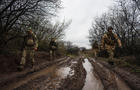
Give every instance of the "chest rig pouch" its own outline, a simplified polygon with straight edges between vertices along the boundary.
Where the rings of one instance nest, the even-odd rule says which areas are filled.
[[[27,37],[26,41],[26,45],[29,46],[34,46],[35,42],[33,37],[31,36],[32,37]]]
[[[111,46],[115,45],[116,41],[115,37],[113,33],[111,34],[107,33],[107,37],[105,39],[105,43],[109,45],[113,45]]]

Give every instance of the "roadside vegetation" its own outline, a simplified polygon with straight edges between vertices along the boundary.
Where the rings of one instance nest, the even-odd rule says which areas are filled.
[[[138,0],[115,0],[114,2],[114,6],[110,7],[110,10],[102,15],[101,17],[97,16],[96,19],[93,20],[91,27],[89,31],[89,40],[91,44],[91,46],[93,45],[95,41],[97,41],[100,48],[101,39],[105,32],[107,32],[107,30],[108,26],[112,26],[114,30],[112,31],[117,34],[120,39],[122,43],[122,47],[121,49],[116,46],[115,52],[115,56],[117,65],[125,67],[129,67],[133,69],[131,70],[135,72],[140,72],[140,35],[140,1]],[[98,56],[101,57],[108,57],[107,53],[105,51],[101,51],[99,47],[99,49]],[[93,56],[92,51],[89,52],[90,56]],[[106,60],[105,58],[103,59]],[[93,49],[94,51],[94,48]]]
[[[11,54],[17,54],[17,56],[20,52],[22,47],[23,37],[27,29],[31,28],[33,32],[37,35],[39,47],[38,46],[38,51],[45,51],[46,53],[49,52],[49,43],[51,39],[51,38],[55,38],[57,40],[60,47],[58,50],[61,52],[65,53],[64,50],[65,49],[64,42],[62,39],[63,38],[65,34],[64,32],[68,27],[70,25],[71,21],[67,21],[63,20],[62,22],[59,21],[55,22],[53,21],[52,23],[53,18],[57,16],[57,11],[62,8],[61,4],[61,0],[19,0],[1,0],[0,3],[0,54],[8,55]]]

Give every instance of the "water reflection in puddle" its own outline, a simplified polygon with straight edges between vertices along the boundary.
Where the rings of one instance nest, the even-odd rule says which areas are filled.
[[[88,59],[83,60],[86,62],[84,63],[83,64],[83,65],[87,73],[86,78],[85,84],[83,88],[83,90],[104,90],[103,87],[103,86],[100,80],[97,79],[93,73],[93,68],[91,64],[88,60]]]
[[[57,70],[57,75],[62,78],[66,78],[68,75],[72,75],[73,74],[73,70],[72,72],[70,67],[63,67]]]
[[[78,61],[73,61],[72,64],[76,64],[77,62]]]

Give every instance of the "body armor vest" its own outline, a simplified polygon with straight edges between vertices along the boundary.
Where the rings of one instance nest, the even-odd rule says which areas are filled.
[[[109,45],[115,45],[116,41],[116,39],[113,33],[110,34],[110,33],[105,34],[107,35],[107,38],[105,38],[105,43]]]

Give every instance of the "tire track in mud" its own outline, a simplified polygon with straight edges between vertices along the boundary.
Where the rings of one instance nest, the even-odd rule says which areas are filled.
[[[84,86],[82,90],[104,90],[104,87],[98,75],[95,73],[94,68],[87,58],[85,58],[84,61],[83,65],[87,73],[86,77],[86,81]]]
[[[1,89],[0,90],[131,90],[123,81],[119,76],[108,68],[103,65],[97,61],[96,61],[92,58],[86,59],[83,57],[78,57],[76,58],[69,58],[55,62],[51,63],[53,64],[45,67],[47,68],[39,69],[38,71],[31,73],[28,74],[22,77],[18,77],[18,79],[6,85]]]
[[[116,73],[118,74],[116,75],[119,75],[128,85],[128,87],[129,85],[132,90],[140,90],[140,77],[130,72],[125,70],[125,69],[117,67],[115,67],[111,69]],[[99,62],[103,65],[108,68],[110,68],[110,66],[104,61],[99,60]]]
[[[126,83],[128,83],[128,85],[132,88],[134,89],[132,90],[140,90],[140,77],[136,76],[137,75],[132,74],[129,72],[119,68],[115,68],[114,71],[121,76]]]
[[[35,68],[31,69],[32,68],[27,68],[23,71],[21,72],[17,71],[19,72],[14,72],[9,75],[10,74],[6,75],[2,75],[0,79],[0,87],[4,87],[2,86],[7,85],[10,83],[12,83],[13,79],[22,78],[23,78],[28,75],[38,71],[42,69],[50,66],[54,64],[62,61],[68,58],[69,57],[63,57],[65,58],[61,58],[53,62],[49,62],[48,64],[48,62],[42,63],[39,65],[35,66]]]
[[[84,76],[86,75],[81,68],[82,66],[82,62],[79,58],[71,59],[72,58],[65,60],[59,63],[56,64],[58,65],[54,65],[45,69],[41,70],[30,75],[29,75],[21,80],[17,82],[12,84],[5,89],[3,90],[12,90],[10,89],[19,90],[81,90],[82,86],[83,88],[85,78]],[[61,69],[62,68],[67,68],[65,67],[70,67],[71,69],[68,74],[65,78],[59,78],[57,75],[57,70]],[[80,82],[82,81],[83,83]],[[73,83],[74,82],[76,83]]]
[[[78,62],[74,64],[73,63],[71,68],[74,70],[74,74],[72,75],[68,75],[67,78],[62,81],[60,89],[59,87],[58,90],[82,90],[82,89],[84,85],[86,76],[86,72],[82,64],[82,60],[84,60],[82,58],[78,58],[74,60]]]
[[[57,89],[60,90],[104,90],[104,87],[99,77],[94,70],[94,68],[90,63],[87,58],[86,60],[83,56],[80,60],[79,58],[77,65],[74,65],[75,74],[73,76],[69,76],[63,81],[61,88]]]
[[[89,60],[94,68],[95,68],[95,72],[97,73],[101,80],[105,88],[105,90],[131,90],[129,86],[114,72],[110,69],[106,67],[97,61],[92,58],[89,58]]]
[[[17,77],[15,75],[13,79],[12,80],[11,77],[9,81],[6,80],[3,84],[4,84],[3,87],[0,87],[0,90],[13,90],[13,89],[18,87],[28,82],[33,80],[38,77],[42,77],[40,76],[45,75],[53,72],[49,72],[52,71],[56,68],[56,64],[61,64],[65,62],[71,58],[69,58],[65,59],[67,58],[63,58],[61,59],[56,60],[58,61],[51,62],[51,64],[50,65],[46,64],[42,65],[44,66],[39,66],[34,69],[35,70],[30,70],[32,71],[25,73],[27,74],[21,74],[19,77],[17,74]],[[45,71],[49,69],[51,71]],[[16,77],[16,80],[13,80],[15,79]],[[20,72],[23,73],[25,72]]]

